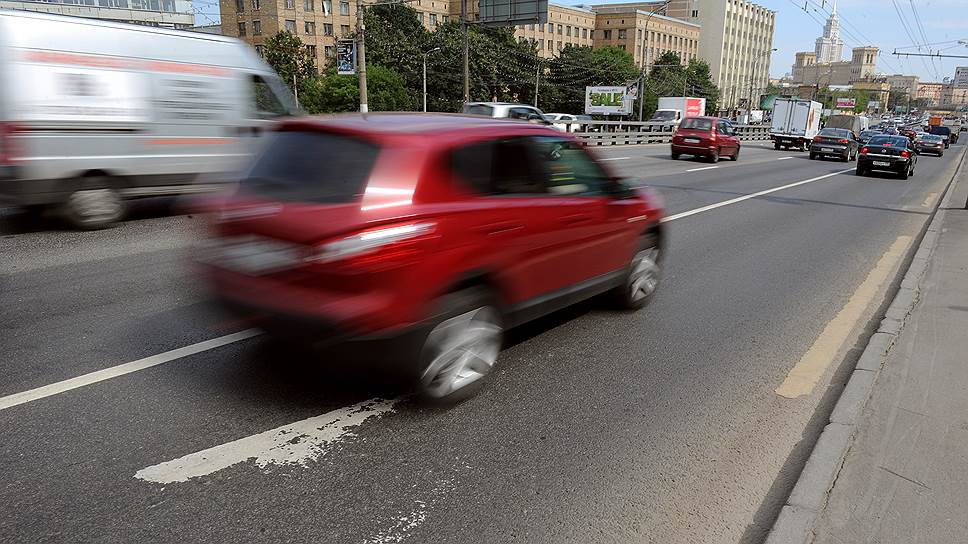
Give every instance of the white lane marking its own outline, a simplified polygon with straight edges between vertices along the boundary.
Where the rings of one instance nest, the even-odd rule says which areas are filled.
[[[795,158],[791,156],[786,156],[788,157],[783,157],[776,159],[779,160],[787,160]]]
[[[796,398],[808,395],[812,392],[817,383],[833,362],[838,352],[878,293],[882,285],[890,280],[891,274],[902,258],[905,249],[913,239],[909,236],[899,236],[879,260],[866,278],[834,318],[825,327],[813,344],[790,371],[784,381],[775,391],[777,395],[787,398]]]
[[[718,167],[720,166],[711,166],[707,167],[697,168],[686,170],[686,172],[692,172],[701,171],[720,168]]]
[[[392,411],[396,400],[373,399],[342,408],[220,445],[139,470],[134,477],[147,481],[166,484],[187,481],[192,478],[201,477],[252,459],[256,465],[263,469],[271,465],[306,465],[309,461],[317,459],[338,441],[352,434],[349,429],[359,425],[373,417],[381,416]]]
[[[930,207],[935,198],[936,198],[937,194],[936,192],[931,192],[926,198],[921,205],[923,207]]]
[[[599,160],[604,161],[610,161],[623,160],[627,160],[631,158],[632,157],[615,157],[613,158],[604,158]]]
[[[0,411],[9,408],[128,374],[166,363],[178,359],[210,350],[259,335],[261,331],[254,329],[248,329],[238,332],[204,341],[108,368],[22,392],[0,397]]]
[[[665,217],[660,222],[668,222],[687,217],[754,198],[776,192],[825,179],[854,170],[854,168],[844,170],[835,172],[813,178],[750,194],[705,206]]]

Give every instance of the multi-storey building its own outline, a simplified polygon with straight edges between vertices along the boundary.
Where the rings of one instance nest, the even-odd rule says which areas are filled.
[[[919,77],[899,74],[895,74],[884,77],[885,81],[890,85],[891,91],[904,93],[911,97],[916,95],[919,83]]]
[[[182,29],[194,27],[195,22],[194,10],[190,0],[47,0],[43,1],[19,0],[0,0],[0,8],[74,16],[168,28]]]
[[[640,9],[638,5],[613,4],[593,7],[596,16],[594,47],[615,46],[628,52],[632,55],[637,66],[648,68],[662,54],[669,51],[677,53],[683,64],[698,56],[700,28],[697,24]]]
[[[839,36],[839,18],[837,14],[837,2],[834,0],[832,12],[826,23],[823,36],[817,38],[815,45],[815,54],[818,63],[828,63],[841,62],[843,59],[843,48],[844,42]]]
[[[872,79],[876,73],[876,66],[879,50],[875,47],[859,47],[852,49],[852,60],[830,63],[816,63],[816,54],[811,52],[801,52],[796,54],[796,59],[792,69],[792,76],[795,83],[803,85],[824,87],[834,85],[849,85],[857,81]]]
[[[593,42],[596,20],[596,13],[584,7],[563,6],[558,4],[548,3],[548,9],[547,22],[543,24],[528,24],[515,27],[515,34],[519,40],[530,40],[535,42],[539,56],[546,58],[551,58],[555,56],[567,45],[582,46],[592,46]],[[455,0],[451,4],[457,6],[457,13],[460,13],[460,2]],[[476,17],[478,12],[474,11],[472,15]]]
[[[914,97],[917,99],[926,101],[928,106],[935,106],[941,103],[942,99],[942,92],[944,85],[943,83],[933,82],[920,82],[918,85],[917,91]]]
[[[354,36],[356,29],[356,2],[348,0],[220,0],[222,34],[243,39],[253,45],[261,55],[264,39],[286,29],[297,36],[315,56],[318,67],[324,67],[335,54],[336,40]],[[415,8],[422,23],[431,30],[448,21],[450,2],[446,0],[416,0],[409,4]]]

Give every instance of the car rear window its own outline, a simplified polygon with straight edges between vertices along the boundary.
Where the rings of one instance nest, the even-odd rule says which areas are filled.
[[[708,119],[692,118],[687,118],[681,122],[680,128],[686,129],[707,131],[711,131],[713,125],[712,120]]]
[[[924,141],[928,141],[937,142],[943,141],[943,137],[935,135],[929,135],[931,134],[923,136],[922,140]]]
[[[848,134],[850,132],[845,129],[830,128],[826,128],[821,130],[818,134],[822,136],[838,137],[845,138]]]
[[[493,115],[494,108],[491,106],[480,104],[468,104],[464,106],[464,113],[468,114],[477,115],[487,116],[489,117]]]
[[[888,136],[876,136],[869,141],[869,145],[879,145],[902,146],[907,146],[908,139],[904,137]]]
[[[361,139],[323,132],[283,131],[272,134],[268,144],[240,183],[239,189],[241,193],[282,201],[317,203],[348,203],[359,199],[379,152],[379,147]]]

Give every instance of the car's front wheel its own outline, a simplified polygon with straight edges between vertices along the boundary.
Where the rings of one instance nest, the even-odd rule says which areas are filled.
[[[503,338],[503,325],[500,312],[486,288],[474,287],[450,293],[442,297],[438,304],[440,311],[436,323],[427,335],[421,350],[418,389],[422,397],[431,402],[450,404],[470,397],[478,391],[485,377],[491,372],[500,352]]]
[[[621,309],[630,310],[637,310],[646,306],[652,299],[656,291],[660,280],[662,256],[658,238],[652,234],[643,238],[629,264],[622,284],[613,291],[614,298]]]

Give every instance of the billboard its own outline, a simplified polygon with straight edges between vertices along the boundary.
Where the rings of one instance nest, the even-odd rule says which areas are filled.
[[[882,105],[881,101],[873,100],[872,100],[868,102],[868,109],[874,111],[879,111]]]
[[[354,40],[338,40],[336,46],[337,70],[338,75],[352,75],[356,73],[356,45]]]
[[[968,67],[956,67],[955,74],[953,82],[955,88],[968,88]]]
[[[527,24],[546,24],[548,17],[548,0],[480,0],[480,22],[487,26],[511,26]]]
[[[632,108],[632,102],[634,97],[626,94],[628,86],[596,86],[598,87],[586,86],[585,105],[585,114],[616,115],[630,115]]]
[[[836,99],[836,109],[852,109],[856,107],[856,98],[848,97],[840,97]]]

